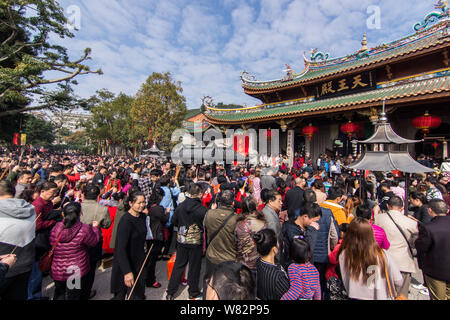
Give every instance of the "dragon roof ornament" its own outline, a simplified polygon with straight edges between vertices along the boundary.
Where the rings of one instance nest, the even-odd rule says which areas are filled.
[[[209,96],[206,96],[202,98],[202,103],[206,108],[206,109],[208,112],[210,108],[214,108],[215,107],[214,100],[213,98]]]
[[[422,22],[419,22],[414,25],[414,30],[417,32],[424,30],[427,26],[440,20],[445,18],[449,19],[450,17],[450,8],[448,8],[448,0],[443,0],[445,1],[440,0],[437,4],[436,3],[434,8],[438,10],[433,11],[426,16]]]
[[[367,35],[363,37],[362,45],[361,49],[354,53],[343,57],[331,58],[329,53],[320,52],[317,48],[311,49],[310,54],[310,58],[307,57],[307,53],[303,51],[303,58],[305,66],[304,70],[300,73],[273,80],[258,80],[252,75],[245,71],[241,73],[241,78],[244,87],[256,88],[262,86],[278,85],[284,83],[296,82],[307,76],[311,72],[322,70],[326,71],[327,69],[351,63],[359,60],[375,58],[390,51],[396,50],[439,33],[444,37],[448,37],[450,26],[450,9],[448,6],[448,0],[441,0],[434,6],[439,11],[434,11],[428,15],[422,23],[416,24],[414,28],[416,31],[402,38],[388,43],[384,43],[372,48],[367,47]]]

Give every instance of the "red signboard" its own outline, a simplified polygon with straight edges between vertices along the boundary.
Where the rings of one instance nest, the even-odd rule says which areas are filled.
[[[238,153],[244,156],[247,156],[249,152],[249,136],[247,135],[235,135],[234,138],[234,144],[233,149]]]

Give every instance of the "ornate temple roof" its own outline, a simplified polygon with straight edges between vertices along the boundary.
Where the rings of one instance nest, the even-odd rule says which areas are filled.
[[[330,54],[324,54],[315,49],[311,51],[311,57],[309,60],[304,55],[305,64],[305,68],[300,74],[295,74],[291,68],[287,65],[287,75],[281,79],[266,81],[258,81],[246,71],[241,74],[242,85],[246,93],[251,94],[256,94],[276,90],[283,88],[308,84],[324,80],[326,78],[349,73],[356,70],[361,71],[390,63],[396,60],[403,60],[423,53],[427,51],[434,51],[449,45],[450,41],[449,31],[450,25],[450,9],[444,9],[447,11],[434,11],[428,15],[422,23],[418,23],[415,27],[415,33],[401,39],[366,50],[364,44],[362,49],[355,53],[344,57],[333,59],[328,59]],[[430,23],[440,20],[437,24],[427,27]]]
[[[217,111],[204,113],[206,117],[211,123],[218,124],[235,124],[266,121],[304,116],[316,115],[326,113],[378,106],[385,99],[390,104],[426,100],[432,97],[441,96],[450,97],[450,71],[448,70],[443,72],[432,75],[432,78],[417,81],[392,83],[382,85],[378,85],[377,89],[360,93],[319,100],[309,99],[312,101],[304,100],[294,100],[271,104],[239,109],[230,112],[226,111],[221,112]]]
[[[386,172],[396,170],[407,173],[421,173],[434,172],[434,170],[424,166],[414,160],[407,151],[372,151],[371,152],[367,152],[357,161],[346,167],[353,170],[365,170]]]

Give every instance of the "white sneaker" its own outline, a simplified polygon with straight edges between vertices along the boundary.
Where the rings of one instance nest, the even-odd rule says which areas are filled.
[[[419,291],[420,294],[429,296],[429,290],[428,289],[424,289]]]
[[[417,290],[424,290],[428,288],[426,287],[422,284],[415,284],[417,285],[412,285],[413,288]]]

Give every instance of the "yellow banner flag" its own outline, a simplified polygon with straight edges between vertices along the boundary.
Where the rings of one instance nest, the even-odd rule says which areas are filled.
[[[26,145],[26,136],[28,135],[24,134],[21,134],[21,144],[22,146]]]

